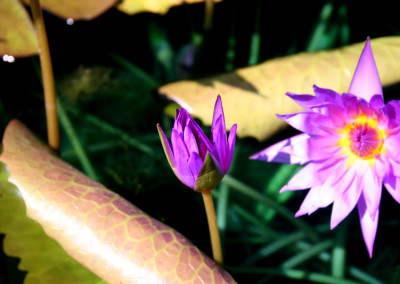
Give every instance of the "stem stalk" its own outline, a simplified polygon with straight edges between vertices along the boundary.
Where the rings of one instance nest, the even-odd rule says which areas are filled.
[[[30,0],[33,20],[37,35],[39,44],[39,55],[42,73],[42,77],[44,90],[46,118],[47,123],[48,143],[51,148],[59,153],[60,145],[59,128],[58,124],[56,100],[55,88],[53,72],[49,48],[47,36],[42,11],[40,5],[39,0]]]
[[[205,207],[208,223],[209,229],[212,248],[213,257],[215,262],[220,265],[222,265],[223,261],[221,245],[219,232],[217,222],[214,204],[213,199],[211,194],[211,190],[209,191],[202,192],[202,195]]]

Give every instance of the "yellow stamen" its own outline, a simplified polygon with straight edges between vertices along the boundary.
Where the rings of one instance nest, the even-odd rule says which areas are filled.
[[[386,131],[380,128],[377,119],[374,117],[368,117],[362,113],[354,122],[349,123],[339,130],[338,134],[343,137],[338,141],[338,145],[342,148],[341,154],[348,157],[346,164],[348,167],[354,164],[359,159],[367,161],[371,167],[373,166],[378,155],[384,153],[384,147],[383,142],[387,135]]]

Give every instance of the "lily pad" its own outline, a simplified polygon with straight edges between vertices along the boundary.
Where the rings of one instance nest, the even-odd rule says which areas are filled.
[[[258,65],[240,69],[232,72],[197,80],[188,80],[171,83],[159,88],[159,93],[174,101],[187,109],[191,115],[202,120],[204,124],[211,125],[213,105],[218,94],[222,97],[227,126],[237,123],[238,127],[237,132],[238,137],[254,137],[259,140],[264,140],[286,126],[285,122],[277,118],[275,114],[285,114],[298,111],[302,109],[284,94],[288,92],[306,94],[313,94],[313,85],[334,90],[340,93],[347,92],[354,71],[357,65],[359,55],[365,43],[360,43],[338,49],[313,53],[304,53],[270,60]],[[371,43],[383,86],[387,86],[400,81],[400,65],[395,58],[400,57],[400,37],[385,37],[372,40]]]
[[[142,12],[148,12],[160,14],[166,14],[171,7],[184,4],[184,3],[189,4],[204,2],[204,0],[154,0],[150,1],[146,0],[124,0],[116,7],[121,11],[130,15]],[[223,0],[213,0],[215,2],[219,2]]]
[[[62,18],[71,18],[75,20],[90,20],[100,15],[112,7],[116,4],[118,0],[60,0],[40,0],[41,7],[54,14]],[[29,0],[24,0],[25,4],[29,4]]]
[[[231,276],[205,255],[181,234],[164,224],[154,219],[117,194],[91,179],[60,159],[45,145],[40,141],[19,121],[13,119],[7,127],[3,139],[3,152],[0,157],[9,170],[9,181],[17,186],[25,203],[27,215],[41,225],[47,235],[57,241],[69,255],[108,283],[135,283],[144,282],[149,283],[174,282],[185,283],[235,283]],[[26,229],[18,226],[19,231]]]

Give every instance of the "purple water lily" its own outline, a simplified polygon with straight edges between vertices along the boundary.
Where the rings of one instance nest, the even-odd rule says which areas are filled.
[[[340,223],[353,209],[357,205],[364,240],[371,258],[377,229],[379,214],[379,208],[383,184],[395,200],[400,203],[400,105],[399,101],[392,101],[384,105],[382,87],[368,38],[360,58],[348,92],[341,95],[331,90],[314,87],[315,96],[309,95],[286,94],[306,110],[292,114],[278,116],[303,133],[282,141],[252,156],[251,158],[272,162],[298,164],[305,164],[304,168],[293,177],[280,191],[310,189],[295,217],[311,213],[332,203],[331,230]]]
[[[211,130],[212,134],[211,142],[200,127],[184,108],[178,109],[171,135],[171,144],[158,123],[157,126],[165,153],[171,167],[178,178],[187,186],[197,191],[204,191],[213,189],[228,171],[230,166],[235,146],[237,124],[232,125],[228,139],[226,131],[224,114],[220,96],[218,96],[215,106]]]

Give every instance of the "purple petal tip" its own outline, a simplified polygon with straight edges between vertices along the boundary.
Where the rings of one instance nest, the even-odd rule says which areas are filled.
[[[372,96],[377,95],[377,94],[383,96],[382,86],[380,80],[378,70],[376,66],[372,50],[371,45],[370,39],[368,38],[365,45],[364,49],[361,55],[349,88],[349,93],[353,94],[364,99],[369,102]]]

